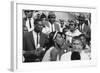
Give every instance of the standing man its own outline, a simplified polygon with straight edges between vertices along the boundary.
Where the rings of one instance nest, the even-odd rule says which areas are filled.
[[[33,30],[34,28],[34,19],[32,18],[33,14],[33,10],[26,10],[24,11],[26,18],[26,20],[25,25],[28,31],[29,32]]]
[[[43,27],[42,24],[41,20],[38,19],[34,21],[35,26],[34,24],[34,30],[26,33],[23,35],[23,55],[25,59],[24,63],[25,62],[36,62],[41,61],[45,52],[45,46],[47,45],[44,45],[48,42],[46,42],[47,40],[47,36],[41,32]]]
[[[54,12],[50,12],[48,16],[49,23],[48,21],[49,27],[49,31],[51,32],[60,31],[60,25],[57,21],[56,23],[56,16]]]

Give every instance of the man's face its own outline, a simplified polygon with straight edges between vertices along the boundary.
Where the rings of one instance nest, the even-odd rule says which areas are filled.
[[[38,25],[37,23],[35,27],[36,32],[41,32],[43,27],[42,22],[43,21],[38,21]]]
[[[62,46],[64,42],[64,38],[59,34],[57,34],[56,39],[56,43],[61,46]]]
[[[55,18],[57,18],[55,16],[51,16],[49,19],[50,22],[53,23],[55,22]]]
[[[80,38],[83,43],[86,44],[86,38],[83,36],[80,37]]]
[[[27,17],[30,18],[32,17],[33,13],[32,11],[27,11],[26,14]]]
[[[42,18],[42,23],[45,24],[46,24],[47,20],[46,22],[46,18]]]
[[[84,20],[79,20],[79,24],[83,24],[84,22]]]
[[[74,30],[75,29],[75,25],[71,23],[70,25],[69,23],[70,30]]]
[[[62,28],[64,25],[64,21],[61,21],[60,23]]]
[[[73,46],[73,50],[79,51],[82,50],[83,46],[82,47],[82,42],[79,40],[74,40],[72,44]]]
[[[37,14],[37,19],[39,19],[41,15],[39,14]]]

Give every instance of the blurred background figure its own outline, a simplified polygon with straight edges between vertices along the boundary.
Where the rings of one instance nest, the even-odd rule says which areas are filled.
[[[91,31],[89,30],[91,30],[89,25],[90,25],[89,19],[88,18],[84,18],[86,17],[82,14],[81,13],[78,17],[79,25],[79,30],[84,34],[89,37],[91,36]]]
[[[65,21],[62,19],[58,20],[60,21],[60,32],[63,32],[63,30],[65,27]]]
[[[51,34],[50,33],[50,31],[48,21],[47,17],[43,12],[40,18],[42,21],[44,27],[43,28],[42,32],[46,34],[47,35]]]
[[[33,10],[24,10],[24,11],[26,18],[23,19],[25,19],[24,24],[25,25],[24,30],[26,31],[27,30],[29,32],[33,30],[34,28],[34,19],[32,18],[33,16]]]
[[[57,21],[56,23],[56,16],[54,12],[49,12],[48,16],[48,20],[49,28],[50,32],[60,31],[60,25]]]
[[[67,38],[65,39],[69,40],[70,44],[72,42],[72,38],[75,36],[79,36],[81,33],[76,27],[75,22],[73,20],[69,20],[69,31],[65,33]]]
[[[47,44],[46,40],[48,40],[48,37],[44,34],[41,32],[43,27],[42,22],[40,19],[36,19],[38,20],[35,20],[34,25],[35,23],[34,27],[34,30],[30,32],[25,33],[23,36],[23,55],[25,59],[24,63],[25,62],[36,62],[41,61],[44,55],[45,52],[46,42]]]

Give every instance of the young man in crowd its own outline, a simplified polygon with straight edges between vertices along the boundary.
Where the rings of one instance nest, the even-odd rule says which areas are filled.
[[[48,22],[47,17],[43,12],[40,18],[42,21],[44,28],[43,27],[42,32],[46,34],[47,35],[51,34],[50,33],[49,26]]]
[[[23,36],[23,55],[25,59],[24,63],[25,62],[36,62],[41,61],[45,52],[45,49],[46,45],[44,45],[48,42],[46,42],[48,39],[48,37],[44,34],[41,32],[43,27],[42,22],[42,21],[38,19],[34,21],[35,26],[34,24],[34,30],[30,32],[25,33]]]
[[[48,18],[49,22],[48,21],[49,27],[49,31],[51,32],[60,31],[60,25],[57,21],[56,23],[56,16],[54,12],[49,12]]]
[[[24,13],[26,17],[25,16],[24,24],[28,32],[32,31],[33,29],[34,31],[34,23],[33,14],[33,10],[24,10]]]
[[[85,16],[81,14],[78,16],[79,25],[78,23],[79,28],[78,28],[81,33],[84,34],[85,34],[85,37],[86,35],[89,39],[91,35],[90,23],[88,18],[85,18]]]

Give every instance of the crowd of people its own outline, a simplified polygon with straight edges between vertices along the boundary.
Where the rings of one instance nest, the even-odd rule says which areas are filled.
[[[57,17],[55,13],[56,12],[50,11],[49,10],[47,15],[45,12],[44,12],[36,10],[23,10],[25,17],[22,18],[23,22],[23,62],[37,62],[59,61],[63,61],[80,60],[90,60],[91,58],[91,14],[87,13],[87,15],[84,14],[86,13],[77,13],[80,15],[74,15],[75,17],[74,19],[70,19],[70,17],[68,20],[60,19],[57,20],[56,17]]]

